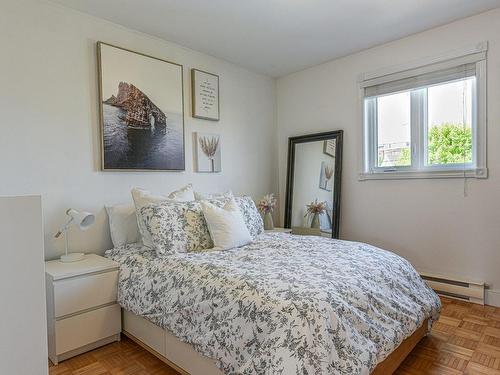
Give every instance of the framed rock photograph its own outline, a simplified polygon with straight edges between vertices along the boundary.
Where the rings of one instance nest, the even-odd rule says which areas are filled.
[[[204,172],[213,173],[222,171],[221,164],[221,142],[220,135],[216,134],[200,133],[195,133],[197,168],[197,172]]]
[[[192,103],[192,117],[215,121],[219,121],[220,117],[219,112],[220,108],[219,99],[219,78],[217,75],[196,69],[191,69]]]
[[[146,170],[185,171],[183,91],[183,69],[181,65],[104,43],[98,41],[97,46],[99,81],[99,93],[102,149],[101,156],[103,170]]]

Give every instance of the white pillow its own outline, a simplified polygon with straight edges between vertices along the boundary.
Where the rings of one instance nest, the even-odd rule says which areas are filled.
[[[189,184],[169,194],[168,197],[169,199],[174,200],[178,202],[184,202],[191,201],[195,200],[195,196],[193,191],[192,184]]]
[[[136,214],[135,206],[131,204],[129,205],[123,205],[105,206],[108,215],[111,238],[115,248],[131,243],[135,243],[140,241],[140,237]]]
[[[224,250],[233,248],[243,246],[252,242],[252,238],[243,219],[243,217],[234,199],[229,200],[222,209],[206,201],[201,201],[202,208],[205,219],[207,223],[209,232],[216,249]]]
[[[170,200],[179,202],[184,201],[194,201],[194,196],[191,183],[182,188],[173,192],[169,196],[155,195],[146,190],[138,188],[133,188],[131,192],[134,201],[136,214],[136,219],[138,227],[142,240],[144,246],[151,248],[154,246],[151,236],[142,218],[140,211],[144,207],[153,203],[157,203]]]
[[[196,192],[195,190],[194,194],[195,200],[205,200],[216,199],[233,198],[234,196],[231,190],[229,190],[229,191],[221,193],[212,193]]]

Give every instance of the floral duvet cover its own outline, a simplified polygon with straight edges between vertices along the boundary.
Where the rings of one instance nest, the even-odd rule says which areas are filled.
[[[438,318],[440,307],[439,298],[421,279],[409,262],[393,253],[362,243],[307,236],[297,236],[281,233],[261,234],[252,244],[232,250],[174,254],[160,257],[153,251],[132,245],[107,251],[105,255],[121,263],[118,298],[122,307],[169,331],[183,341],[192,344],[197,351],[215,360],[218,367],[227,374],[368,374],[428,318],[432,321]]]

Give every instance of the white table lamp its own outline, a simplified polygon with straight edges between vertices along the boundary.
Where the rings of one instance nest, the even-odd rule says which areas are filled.
[[[71,208],[66,211],[66,213],[69,217],[69,218],[65,225],[56,233],[55,238],[59,238],[63,233],[65,238],[65,254],[60,257],[61,262],[73,262],[83,260],[85,255],[84,253],[72,253],[68,254],[68,229],[73,222],[80,230],[84,231],[88,229],[95,221],[95,217],[92,213],[86,212],[80,212]]]

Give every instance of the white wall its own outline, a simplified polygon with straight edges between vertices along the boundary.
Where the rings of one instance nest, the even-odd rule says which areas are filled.
[[[2,262],[0,262],[0,295],[2,299],[0,311],[0,374],[31,375],[40,375],[47,374],[47,333],[46,322],[45,281],[43,255],[42,210],[40,196],[26,196],[22,197],[0,197],[0,229]]]
[[[88,232],[70,231],[72,249],[99,253],[111,246],[103,204],[130,201],[130,187],[139,186],[159,193],[173,190],[190,181],[202,191],[220,191],[231,188],[235,193],[251,195],[255,198],[277,189],[275,138],[275,81],[214,58],[42,0],[2,0],[0,4],[0,43],[1,47],[0,70],[0,195],[42,193],[44,210],[46,258],[52,258],[62,253],[63,241],[54,240],[53,235],[64,220],[64,212],[69,206],[97,213],[96,223]],[[186,172],[99,172],[99,151],[100,139],[98,117],[96,45],[99,40],[182,64],[184,68],[184,86],[186,165]],[[220,75],[221,120],[217,123],[190,117],[190,84],[189,73],[192,66]],[[199,174],[193,172],[192,132],[197,131],[222,134],[222,174]]]
[[[342,185],[341,238],[364,241],[396,252],[409,260],[420,270],[487,281],[496,292],[488,293],[489,303],[500,305],[500,148],[498,144],[500,137],[500,9],[498,9],[336,60],[282,78],[277,81],[277,119],[278,125],[280,192],[284,198],[286,170],[287,137],[329,130],[344,129],[344,155]],[[361,73],[434,55],[484,40],[489,40],[488,63],[488,154],[489,179],[484,180],[469,180],[465,182],[467,194],[464,198],[464,181],[459,179],[368,181],[358,182],[362,129],[358,97],[357,76]]]

